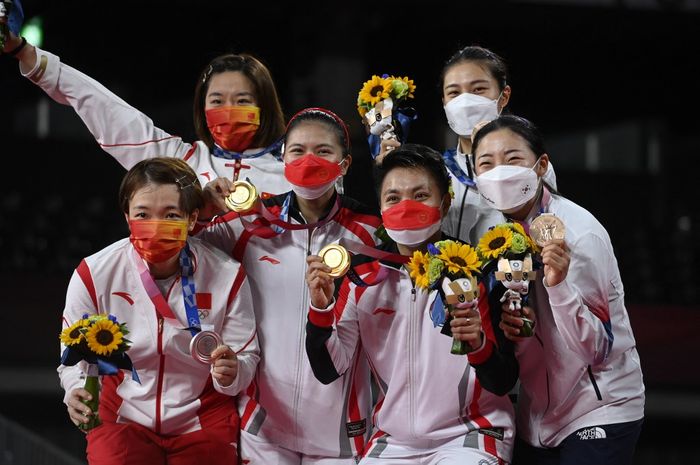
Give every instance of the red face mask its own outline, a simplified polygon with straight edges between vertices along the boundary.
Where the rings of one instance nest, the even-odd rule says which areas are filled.
[[[424,203],[412,200],[404,200],[383,211],[381,215],[386,228],[401,230],[410,230],[421,229],[440,221],[441,217],[440,208],[428,205]]]
[[[429,238],[439,230],[441,225],[441,212],[439,207],[430,206],[418,201],[410,200],[404,200],[383,211],[381,215],[386,232],[395,242],[402,244],[411,246],[422,243]]]
[[[180,220],[129,220],[129,227],[131,232],[130,240],[139,255],[148,263],[161,263],[173,257],[184,247],[188,232],[188,222]]]
[[[242,152],[250,147],[260,125],[260,109],[255,106],[228,106],[205,110],[207,125],[214,140],[221,148],[237,152]]]
[[[293,185],[305,187],[317,187],[335,181],[341,174],[340,164],[336,162],[332,162],[322,157],[309,153],[285,165],[285,177]]]

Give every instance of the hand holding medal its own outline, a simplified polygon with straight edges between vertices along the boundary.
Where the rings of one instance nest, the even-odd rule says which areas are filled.
[[[233,183],[230,194],[227,195],[224,201],[227,207],[232,211],[239,213],[244,213],[255,209],[259,201],[259,198],[257,190],[254,185],[247,181],[239,180]]]
[[[564,240],[565,234],[565,226],[561,219],[550,213],[543,213],[534,219],[530,226],[530,234],[535,242],[542,248],[541,256],[544,267],[545,282],[548,287],[556,286],[566,278],[570,261],[570,257],[569,250]]]
[[[238,360],[235,351],[227,345],[219,345],[210,354],[212,362],[212,375],[221,386],[224,387],[230,386],[236,379],[238,370]]]
[[[236,378],[238,366],[236,353],[227,345],[225,345],[219,334],[213,331],[204,330],[197,333],[190,341],[190,351],[194,359],[204,364],[212,364],[212,375],[220,385],[225,387],[231,385]]]

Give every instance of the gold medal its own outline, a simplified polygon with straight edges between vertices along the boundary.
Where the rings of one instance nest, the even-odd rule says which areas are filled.
[[[225,199],[226,206],[231,210],[238,213],[243,213],[252,209],[255,205],[258,199],[258,194],[256,189],[250,182],[238,180],[233,183],[235,190],[228,195]]]
[[[216,333],[212,331],[200,331],[190,340],[190,351],[193,358],[198,361],[204,363],[211,363],[211,354],[217,347],[223,343],[221,337]]]
[[[543,247],[550,241],[554,239],[564,239],[565,235],[565,224],[557,217],[551,213],[543,213],[532,220],[530,227],[530,235],[539,247]]]
[[[343,276],[348,270],[350,266],[350,256],[347,250],[342,246],[338,244],[329,244],[320,250],[318,254],[324,263],[331,268],[330,276],[336,278]]]

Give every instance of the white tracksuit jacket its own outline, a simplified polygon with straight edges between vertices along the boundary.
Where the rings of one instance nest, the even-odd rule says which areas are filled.
[[[232,385],[223,388],[210,375],[210,365],[193,360],[189,347],[192,336],[190,331],[180,329],[188,327],[179,276],[174,280],[165,298],[178,320],[160,318],[142,284],[136,266],[133,247],[128,239],[123,239],[84,259],[73,274],[68,288],[63,319],[64,328],[70,326],[86,314],[113,314],[120,323],[126,323],[132,345],[128,352],[142,384],[133,381],[130,374],[120,370],[118,375],[104,376],[99,411],[102,420],[119,423],[134,422],[162,435],[178,435],[202,429],[212,422],[237,414],[233,397],[252,381],[259,359],[259,352],[250,289],[243,268],[220,250],[195,238],[188,238],[193,259],[196,299],[202,325],[210,325],[238,355],[238,374]],[[58,371],[67,402],[71,390],[84,386],[82,362],[72,367],[59,366]]]
[[[232,212],[217,219],[205,229],[198,232],[197,236],[229,252],[243,263],[250,279],[262,356],[255,380],[239,398],[239,407],[242,429],[264,440],[303,454],[328,457],[349,457],[361,454],[369,431],[368,415],[370,411],[369,371],[364,358],[359,356],[356,366],[339,382],[326,386],[317,381],[309,365],[304,348],[305,328],[308,305],[308,289],[305,280],[307,254],[318,253],[323,246],[346,238],[372,246],[377,242],[374,233],[381,220],[357,202],[341,195],[339,210],[329,222],[312,230],[289,230],[270,239],[257,237],[244,230],[238,214]],[[287,194],[265,200],[268,209],[278,216]],[[291,223],[305,223],[293,201],[289,210]]]
[[[232,177],[234,170],[232,166],[233,161],[212,156],[207,146],[201,140],[191,144],[182,141],[180,137],[172,135],[156,127],[150,118],[128,104],[98,82],[75,69],[61,62],[59,57],[36,47],[37,63],[25,76],[41,88],[56,102],[73,107],[101,147],[112,156],[127,170],[143,159],[155,157],[177,157],[185,160],[197,174],[202,186],[218,177]],[[254,159],[243,159],[240,174],[241,179],[249,178],[261,192],[276,194],[288,191],[291,187],[283,176],[284,164],[269,153]],[[248,149],[244,154],[255,153],[262,149]]]
[[[542,273],[534,282],[535,288],[530,291],[530,304],[536,310],[536,336],[517,345],[516,353],[520,366],[521,389],[519,397],[517,430],[519,437],[536,447],[554,447],[575,431],[584,427],[633,421],[643,418],[644,390],[640,362],[624,301],[624,291],[612,245],[604,227],[585,209],[558,195],[553,195],[544,209],[562,220],[566,228],[565,241],[570,250],[571,260],[567,276],[563,282],[553,287],[544,287]]]
[[[337,291],[336,302],[324,311],[311,307],[307,329],[307,350],[310,362],[318,378],[332,386],[338,376],[352,368],[355,353],[360,346],[367,355],[380,394],[373,413],[373,434],[365,455],[371,457],[399,456],[405,450],[417,451],[431,449],[465,435],[465,446],[477,447],[505,461],[510,461],[514,432],[514,415],[512,403],[506,394],[516,382],[518,370],[511,345],[492,331],[496,324],[486,299],[481,299],[479,307],[486,336],[484,346],[466,356],[450,354],[452,339],[444,335],[433,325],[429,313],[438,291],[425,292],[414,288],[407,270],[387,262],[356,256],[352,259],[355,272],[368,281],[372,281],[382,266],[388,268],[388,275],[384,281],[372,287],[359,287],[346,277]],[[378,248],[397,253],[396,244],[390,243]],[[394,444],[404,447],[386,448]]]

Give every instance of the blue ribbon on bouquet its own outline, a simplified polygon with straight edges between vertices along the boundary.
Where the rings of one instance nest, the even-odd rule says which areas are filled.
[[[99,356],[91,354],[85,354],[78,350],[67,347],[62,354],[61,359],[61,364],[68,366],[73,366],[83,360],[92,364],[98,364],[99,375],[114,375],[118,373],[120,369],[130,370],[132,374],[132,379],[140,384],[140,380],[135,368],[131,360],[126,353],[115,354],[109,357]]]

